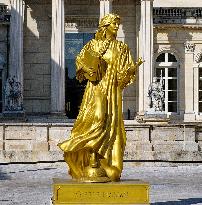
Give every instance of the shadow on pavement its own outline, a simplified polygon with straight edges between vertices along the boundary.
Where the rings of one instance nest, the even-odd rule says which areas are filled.
[[[1,168],[0,171],[0,180],[9,180],[10,178],[11,177],[7,175],[7,173],[1,171]]]
[[[200,203],[202,203],[202,198],[190,198],[188,199],[179,199],[179,201],[173,201],[161,202],[151,203],[151,205],[192,205]]]

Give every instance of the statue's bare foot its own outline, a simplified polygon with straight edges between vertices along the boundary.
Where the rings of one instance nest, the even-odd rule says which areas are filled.
[[[101,158],[100,163],[102,167],[105,171],[107,175],[111,180],[112,181],[118,181],[120,180],[120,176],[121,172],[118,168],[114,166],[110,166],[107,161],[106,159],[102,159]]]

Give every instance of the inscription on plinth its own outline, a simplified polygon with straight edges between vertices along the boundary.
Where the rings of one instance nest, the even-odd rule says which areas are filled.
[[[80,183],[68,180],[54,179],[53,188],[53,204],[55,205],[64,204],[62,205],[69,204],[126,204],[149,204],[149,184],[142,181],[136,180],[126,180],[118,182],[104,183]]]

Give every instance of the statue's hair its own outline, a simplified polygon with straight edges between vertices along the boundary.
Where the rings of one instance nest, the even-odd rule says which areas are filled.
[[[107,28],[110,24],[116,20],[120,21],[120,17],[116,14],[110,14],[112,13],[105,15],[100,21],[97,32],[96,31],[95,38],[97,40],[105,40],[106,38],[106,34]]]

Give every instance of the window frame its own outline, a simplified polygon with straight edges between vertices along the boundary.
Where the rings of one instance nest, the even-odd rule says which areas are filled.
[[[164,112],[168,115],[172,115],[179,114],[179,62],[175,54],[171,53],[173,52],[162,52],[161,54],[160,52],[156,58],[157,59],[159,55],[161,55],[163,53],[165,54],[165,61],[163,62],[156,62],[156,59],[155,61],[154,76],[156,76],[156,70],[159,69],[164,69],[165,75],[163,78],[165,85],[165,91],[164,89],[165,95],[165,108]],[[170,79],[176,79],[177,81],[177,90],[176,88],[177,96],[177,101],[172,100],[168,101],[168,95],[169,91],[176,91],[174,90],[169,90],[168,87],[168,80]],[[168,112],[168,103],[171,102],[176,102],[177,104],[177,111],[175,112]],[[176,68],[177,70],[177,76],[175,77],[168,77],[168,69],[171,68]],[[178,62],[168,62],[168,54],[174,55],[177,61]],[[159,80],[159,77],[158,78]]]
[[[200,68],[202,71],[202,67],[198,67],[198,92],[197,90],[198,94],[198,103],[197,101],[198,105],[198,112],[201,116],[202,115],[202,111],[200,111],[200,105],[199,105],[201,101],[202,104],[202,99],[200,102],[200,97],[199,92],[201,91],[202,93],[202,90],[200,90],[200,77],[202,81],[202,75],[201,78],[199,74],[200,72]]]

